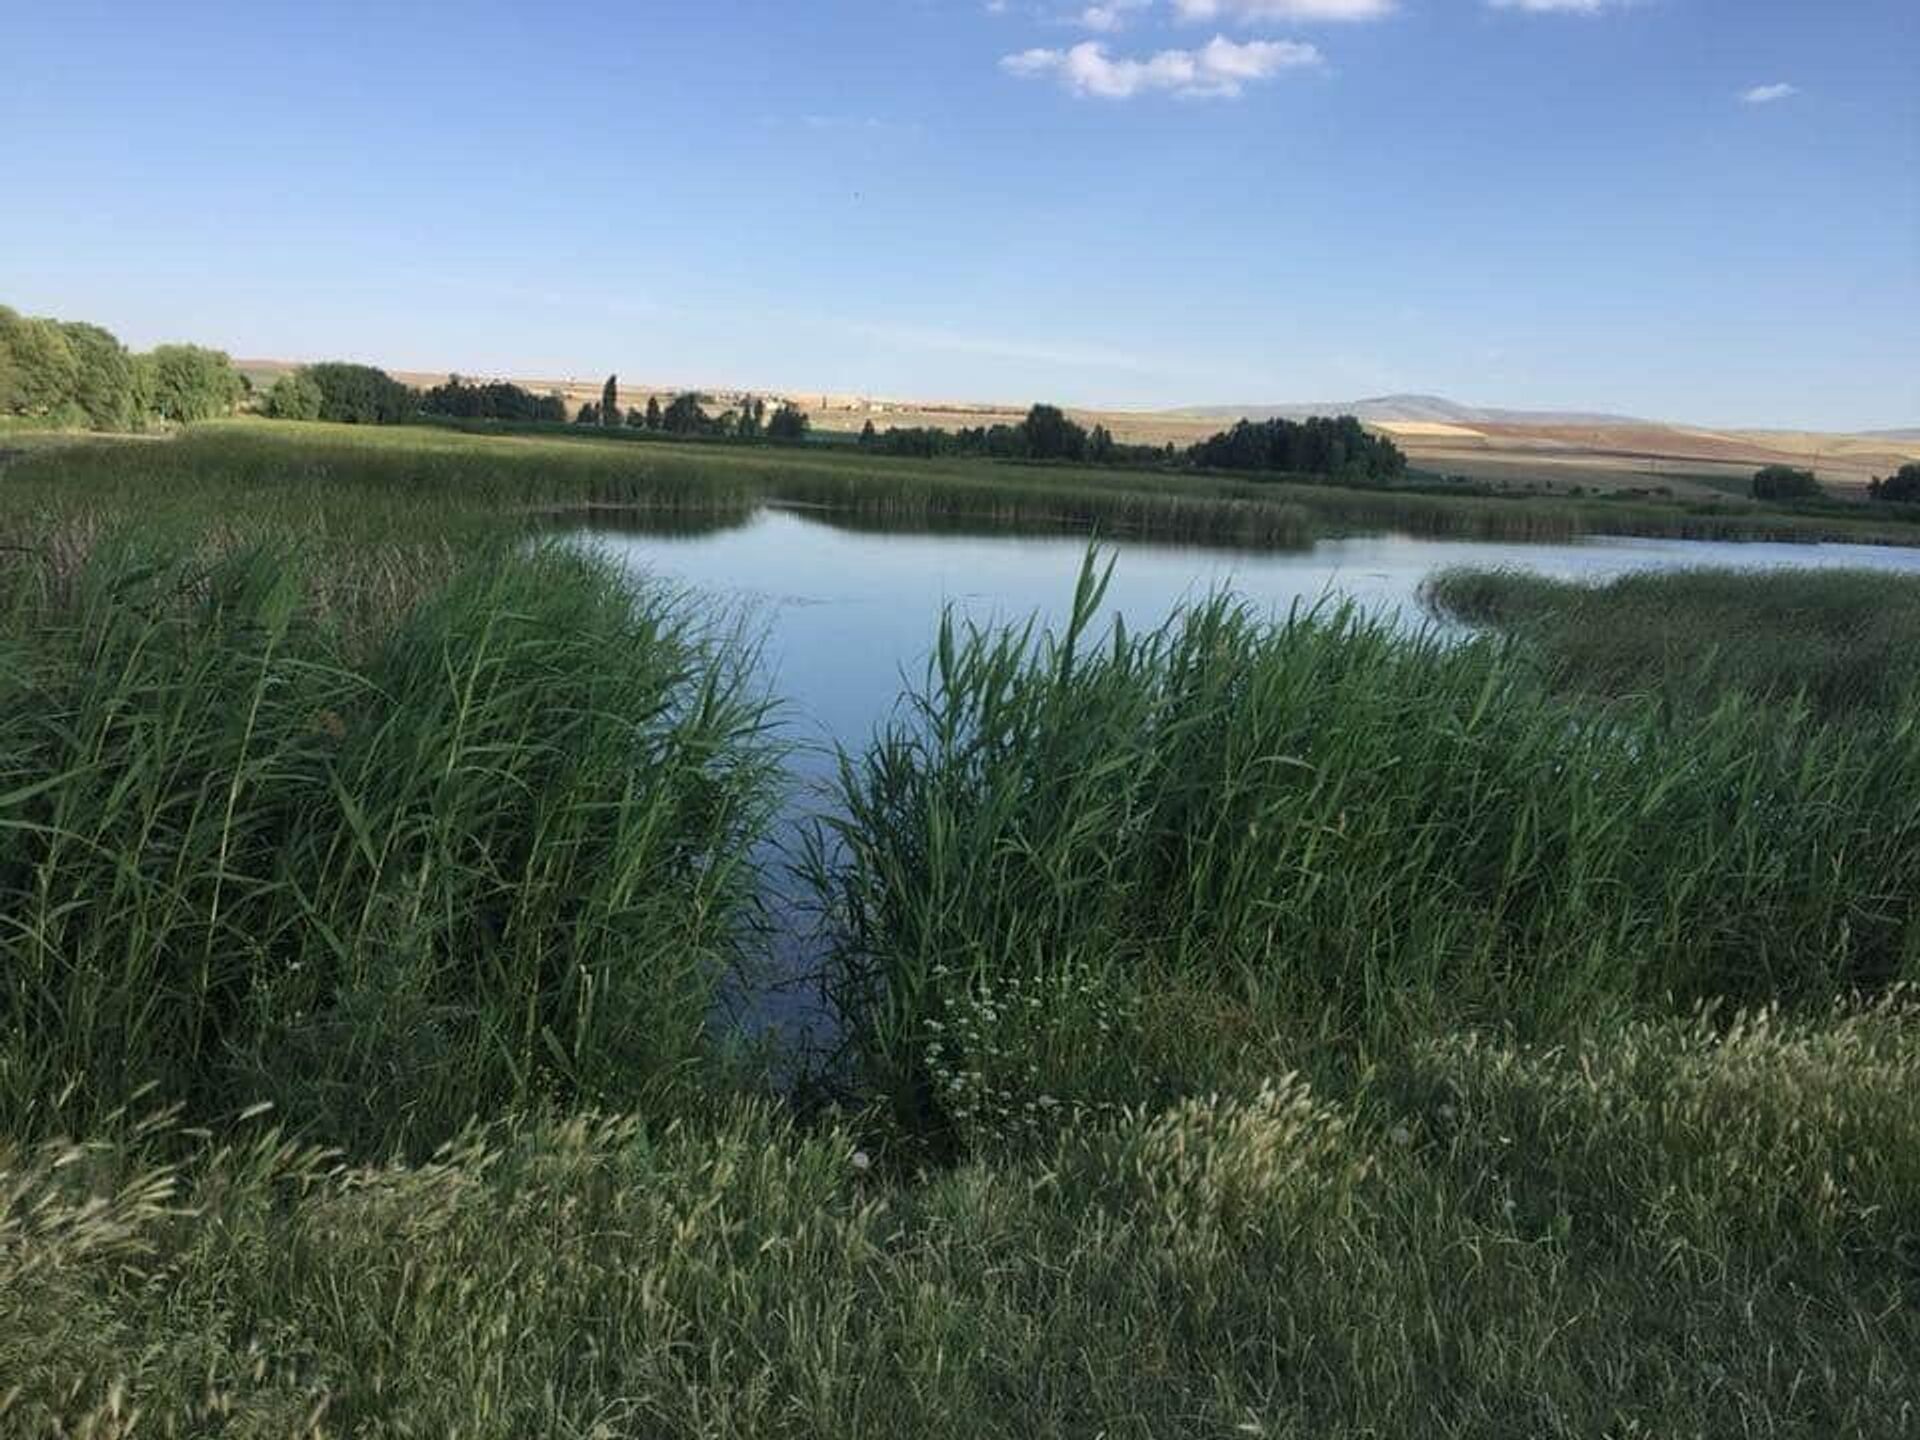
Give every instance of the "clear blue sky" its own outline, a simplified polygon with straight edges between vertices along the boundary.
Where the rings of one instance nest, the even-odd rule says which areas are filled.
[[[398,368],[716,384],[1119,405],[1308,401],[1414,389],[1486,404],[1602,409],[1705,422],[1846,427],[1920,425],[1920,14],[1913,0],[1020,0],[828,0],[721,4],[91,3],[0,0],[0,131],[10,142],[0,198],[0,300],[26,311],[100,320],[136,345],[183,337],[249,356],[366,358]]]

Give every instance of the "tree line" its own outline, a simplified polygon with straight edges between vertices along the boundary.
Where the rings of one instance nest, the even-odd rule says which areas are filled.
[[[61,428],[86,427],[102,430],[134,430],[159,422],[190,423],[231,412],[249,393],[249,385],[224,352],[188,344],[164,344],[144,353],[132,353],[110,331],[90,323],[22,315],[0,305],[0,414]]]
[[[1896,473],[1884,478],[1873,478],[1867,487],[1870,500],[1894,503],[1920,504],[1920,462],[1904,464]]]
[[[412,389],[376,367],[338,362],[307,365],[279,378],[266,394],[264,410],[272,418],[371,424],[401,423],[417,417],[489,420],[534,424],[560,424],[568,422],[567,401],[558,391],[540,395],[507,381],[472,381],[455,374],[442,384],[423,390]],[[769,415],[765,399],[747,395],[737,406],[713,415],[706,410],[712,397],[694,391],[677,394],[663,407],[658,396],[650,396],[645,406],[621,407],[617,375],[607,377],[599,400],[582,404],[571,420],[576,427],[643,430],[681,437],[764,439],[778,443],[797,443],[807,438],[812,423],[804,410],[785,402]]]
[[[1750,493],[1755,500],[1784,503],[1829,500],[1812,470],[1777,464],[1761,468],[1753,476]],[[1894,474],[1884,478],[1873,477],[1867,487],[1868,499],[1873,502],[1920,504],[1920,463],[1906,463]]]
[[[947,430],[933,427],[894,428],[878,433],[870,420],[859,438],[863,447],[883,454],[920,457],[959,456],[1127,465],[1187,464],[1196,468],[1313,474],[1353,480],[1385,481],[1405,474],[1405,457],[1390,439],[1370,433],[1352,416],[1256,422],[1245,420],[1181,452],[1169,443],[1163,447],[1119,444],[1104,426],[1083,427],[1052,405],[1034,405],[1020,424]]]

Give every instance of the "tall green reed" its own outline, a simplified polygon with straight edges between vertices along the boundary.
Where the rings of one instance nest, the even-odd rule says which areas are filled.
[[[1105,578],[1088,569],[1060,633],[942,625],[927,676],[900,717],[840,763],[841,814],[825,821],[806,867],[829,926],[836,1001],[860,1069],[911,1130],[952,1140],[1029,1124],[1055,1109],[1153,1097],[1213,1083],[1284,1017],[1378,1040],[1414,1023],[1500,1023],[1539,1033],[1583,1015],[1706,997],[1819,997],[1920,973],[1920,930],[1908,876],[1920,854],[1920,729],[1911,715],[1846,728],[1813,725],[1803,709],[1729,697],[1700,713],[1644,697],[1578,710],[1558,699],[1529,655],[1510,644],[1413,635],[1339,605],[1269,619],[1218,595],[1149,633],[1098,632]]]
[[[430,1140],[487,1107],[575,1095],[650,1104],[686,1080],[708,1050],[703,1036],[716,980],[737,958],[756,879],[746,858],[774,792],[762,713],[744,672],[678,605],[579,555],[494,549],[365,631],[338,575],[317,585],[299,551],[263,545],[204,558],[122,537],[99,544],[61,593],[25,601],[37,623],[8,629],[0,662],[0,1110],[19,1131],[86,1125],[143,1092],[203,1117],[266,1098],[318,1133],[368,1148]]]

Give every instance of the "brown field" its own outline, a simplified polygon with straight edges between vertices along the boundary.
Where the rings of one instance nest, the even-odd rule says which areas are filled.
[[[1539,422],[1375,419],[1367,423],[1395,439],[1415,468],[1505,487],[1550,490],[1665,489],[1678,496],[1699,496],[1743,488],[1755,468],[1785,463],[1811,469],[1823,483],[1842,492],[1864,489],[1867,481],[1920,458],[1920,431],[1855,434],[1755,429],[1717,430],[1638,420],[1571,422],[1545,415]],[[789,400],[808,412],[816,429],[837,433],[857,432],[870,421],[881,431],[890,427],[968,427],[1019,422],[1027,404],[891,399],[816,391],[748,392],[728,387],[704,386],[715,408],[730,408],[751,392],[773,405]],[[1083,425],[1103,424],[1123,443],[1185,446],[1223,429],[1232,421],[1216,412],[1067,409]],[[515,382],[537,393],[561,392],[572,410],[599,397],[604,377],[521,378]],[[622,382],[620,400],[631,408],[657,396],[663,403],[690,386]],[[295,367],[286,361],[244,360],[238,366],[260,385]],[[425,388],[442,382],[445,372],[394,372],[398,379]]]

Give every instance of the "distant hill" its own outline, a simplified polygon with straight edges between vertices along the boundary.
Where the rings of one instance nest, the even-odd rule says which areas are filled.
[[[1300,404],[1189,407],[1161,413],[1190,418],[1230,420],[1303,419],[1309,416],[1351,414],[1360,420],[1378,423],[1435,423],[1459,425],[1492,424],[1617,426],[1649,423],[1636,417],[1588,412],[1535,411],[1468,406],[1436,395],[1397,394],[1344,401]]]

